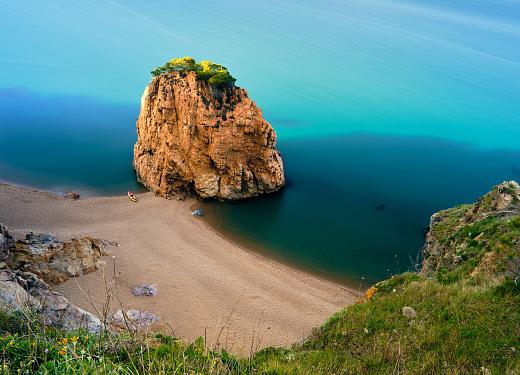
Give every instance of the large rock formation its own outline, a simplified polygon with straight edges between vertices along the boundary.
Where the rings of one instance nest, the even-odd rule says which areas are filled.
[[[263,119],[261,111],[248,96],[245,90],[234,86],[219,88],[199,79],[194,72],[171,72],[155,77],[146,88],[142,97],[140,112],[137,122],[138,139],[134,149],[134,167],[140,182],[158,195],[165,197],[172,195],[196,194],[201,197],[233,200],[252,197],[265,193],[274,192],[284,185],[284,176],[282,159],[276,148],[276,134],[268,122]]]
[[[515,181],[508,181],[496,186],[474,204],[467,204],[438,212],[431,217],[430,227],[423,250],[423,262],[422,273],[427,275],[435,273],[447,279],[456,279],[467,275],[474,277],[480,275],[493,278],[507,276],[520,281],[520,187]]]

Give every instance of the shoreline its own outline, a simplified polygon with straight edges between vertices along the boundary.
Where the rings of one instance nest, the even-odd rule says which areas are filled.
[[[362,296],[370,286],[362,285],[357,285],[351,280],[344,278],[337,277],[324,271],[314,270],[285,258],[281,255],[277,255],[275,251],[271,251],[266,247],[255,243],[251,240],[223,227],[221,220],[214,212],[213,202],[203,202],[199,205],[194,204],[190,206],[190,210],[202,206],[204,210],[204,216],[198,219],[205,223],[209,229],[220,235],[223,239],[228,241],[248,252],[274,262],[278,263],[305,274],[312,275],[323,280],[330,282],[346,289],[355,294]]]
[[[125,197],[90,197],[76,201],[65,199],[56,194],[26,187],[0,183],[0,220],[16,232],[31,230],[52,233],[63,239],[88,235],[121,244],[112,250],[115,260],[107,259],[107,271],[104,275],[101,270],[52,287],[74,303],[92,312],[92,305],[101,306],[106,295],[106,279],[119,285],[118,304],[126,308],[155,311],[163,320],[152,329],[170,332],[179,337],[190,340],[204,335],[213,346],[244,354],[268,346],[277,345],[286,346],[302,340],[334,313],[357,300],[359,293],[346,287],[270,258],[239,245],[224,236],[204,220],[194,220],[189,209],[196,201],[191,199],[181,202],[157,198],[151,192],[138,194],[139,203],[133,204]],[[133,297],[131,288],[140,283],[156,283],[160,292],[154,297]],[[117,268],[115,278],[110,274],[113,267]]]

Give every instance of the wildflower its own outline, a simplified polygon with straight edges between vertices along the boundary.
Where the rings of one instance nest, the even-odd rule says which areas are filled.
[[[31,344],[34,348],[36,345],[36,341],[32,341]]]
[[[68,338],[62,338],[64,339],[60,340],[60,343],[64,345],[64,346],[67,345],[68,342]]]
[[[14,344],[14,340],[12,339],[10,340],[8,345],[11,346],[15,345]]]
[[[76,343],[78,341],[79,337],[78,336],[74,336],[70,339],[72,343]]]
[[[47,347],[44,351],[44,352],[46,355],[49,351]]]
[[[368,300],[372,298],[375,293],[376,293],[377,289],[377,288],[373,286],[367,290],[365,294],[365,298]]]
[[[58,352],[60,356],[61,354],[63,357],[66,353],[66,349],[65,347],[63,348]]]
[[[366,334],[370,333],[369,332],[368,328],[364,328],[364,333]]]

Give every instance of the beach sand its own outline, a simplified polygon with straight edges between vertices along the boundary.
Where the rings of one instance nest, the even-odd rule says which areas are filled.
[[[162,320],[152,328],[189,340],[203,336],[210,347],[223,347],[230,351],[243,355],[267,346],[287,346],[303,339],[335,312],[356,300],[357,294],[340,285],[324,280],[248,251],[222,237],[202,220],[191,216],[190,207],[195,200],[171,201],[156,197],[151,193],[138,194],[138,203],[131,203],[127,197],[96,197],[71,201],[49,193],[6,184],[0,184],[0,221],[17,233],[28,231],[51,233],[64,240],[87,235],[110,241],[117,241],[121,246],[111,248],[113,257],[105,257],[106,265],[103,269],[52,287],[78,306],[94,313],[101,310],[107,298],[106,285],[112,285],[115,265],[117,280],[117,298],[112,298],[111,309],[135,309],[155,312]],[[158,295],[153,297],[133,297],[131,289],[141,283],[157,285]]]

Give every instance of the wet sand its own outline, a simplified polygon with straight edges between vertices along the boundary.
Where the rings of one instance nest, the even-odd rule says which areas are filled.
[[[64,199],[54,194],[6,184],[0,184],[0,221],[16,232],[34,231],[51,233],[64,240],[87,235],[110,241],[117,241],[120,246],[112,248],[112,256],[105,258],[105,269],[53,286],[72,302],[94,313],[101,310],[107,298],[106,288],[114,285],[114,267],[116,276],[117,293],[112,292],[110,309],[135,309],[155,312],[162,320],[152,328],[189,340],[204,336],[209,346],[220,347],[244,355],[263,347],[274,345],[287,346],[303,339],[335,312],[346,305],[353,303],[357,297],[356,293],[340,285],[301,271],[246,250],[224,238],[203,221],[189,214],[195,200],[171,201],[156,197],[151,193],[138,194],[138,203],[131,203],[127,197],[96,197],[74,201]],[[131,289],[141,283],[157,285],[158,293],[156,297],[133,297]]]

